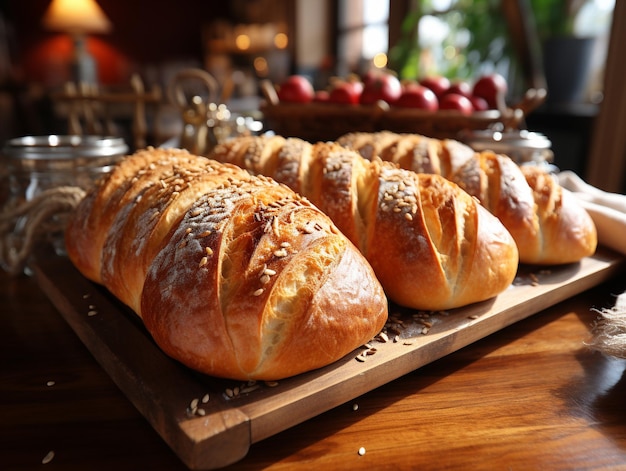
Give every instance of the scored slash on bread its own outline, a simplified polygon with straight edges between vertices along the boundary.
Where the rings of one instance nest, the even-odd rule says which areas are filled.
[[[254,174],[266,175],[288,186],[308,199],[330,217],[341,231],[356,245],[372,266],[388,297],[396,303],[416,309],[439,310],[458,307],[492,298],[506,289],[513,282],[519,262],[516,244],[501,222],[458,186],[440,176],[420,174],[399,168],[388,162],[366,160],[357,153],[335,143],[309,143],[300,139],[277,136],[246,136],[230,140],[215,147],[208,158],[236,165]]]
[[[548,265],[571,263],[593,254],[597,245],[597,233],[593,221],[586,211],[561,189],[560,185],[545,169],[532,165],[519,166],[507,156],[488,151],[476,152],[461,142],[449,139],[440,140],[416,134],[400,134],[386,131],[372,133],[358,132],[346,134],[337,140],[340,145],[358,152],[367,159],[379,158],[394,163],[403,168],[420,173],[431,173],[441,175],[457,184],[471,195],[476,197],[489,211],[500,219],[516,241],[521,263]]]
[[[347,136],[339,143],[311,143],[291,137],[240,137],[216,146],[208,158],[195,156],[183,150],[148,148],[124,159],[80,202],[65,231],[69,258],[84,276],[102,285],[140,316],[150,334],[166,354],[203,373],[235,379],[277,380],[332,363],[377,335],[387,320],[387,297],[399,304],[417,309],[438,310],[459,307],[496,296],[512,283],[520,260],[529,263],[567,263],[592,254],[597,243],[595,229],[587,213],[569,200],[552,177],[536,168],[518,168],[506,157],[487,152],[478,154],[456,141],[439,141],[419,136],[363,133]],[[346,142],[358,136],[362,145]]]
[[[238,167],[218,163],[180,150],[148,149],[123,159],[78,206],[66,229],[66,245],[70,259],[84,276],[102,285],[137,313],[161,350],[189,367],[210,375],[238,379],[276,380],[328,365],[372,339],[386,324],[388,308],[387,298],[369,263],[324,213],[289,188],[265,177],[254,177]]]

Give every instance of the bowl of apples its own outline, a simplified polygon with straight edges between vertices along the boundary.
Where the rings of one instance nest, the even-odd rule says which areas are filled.
[[[298,137],[312,141],[334,140],[347,132],[388,130],[398,132],[415,133],[437,138],[457,138],[464,133],[489,129],[495,126],[500,129],[518,129],[525,116],[545,100],[545,90],[530,89],[516,106],[507,106],[505,99],[508,89],[506,78],[496,73],[480,76],[472,83],[459,80],[454,81],[442,76],[430,76],[415,80],[400,80],[393,72],[383,69],[373,69],[363,76],[352,75],[346,78],[332,78],[324,90],[315,90],[307,78],[300,75],[292,75],[278,85],[265,81],[261,86],[265,99],[261,108],[267,128],[281,135]]]

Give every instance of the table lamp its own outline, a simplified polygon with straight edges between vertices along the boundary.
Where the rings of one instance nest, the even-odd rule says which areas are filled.
[[[108,33],[112,28],[111,23],[95,0],[53,0],[44,15],[43,22],[44,26],[50,30],[66,32],[72,36],[74,44],[72,63],[73,79],[80,83],[97,83],[97,69],[95,60],[88,51],[86,45],[86,35],[90,33]]]

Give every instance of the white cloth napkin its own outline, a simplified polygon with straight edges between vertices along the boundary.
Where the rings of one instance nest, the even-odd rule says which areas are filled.
[[[626,255],[626,195],[617,194],[603,191],[587,183],[575,173],[571,171],[563,171],[558,174],[558,179],[561,186],[572,194],[581,205],[585,208],[592,218],[597,228],[599,243]]]
[[[558,174],[559,182],[565,191],[569,191],[587,211],[596,225],[599,243],[626,255],[626,195],[617,194],[603,191],[587,183],[572,171],[563,171]],[[599,310],[600,317],[595,324],[593,330],[593,337],[588,346],[607,355],[619,358],[626,358],[626,292],[618,295],[615,299],[615,304],[612,308]]]

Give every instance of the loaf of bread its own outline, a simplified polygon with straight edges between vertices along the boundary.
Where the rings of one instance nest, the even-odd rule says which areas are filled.
[[[232,139],[215,147],[208,157],[223,162],[232,163],[253,173],[269,176],[304,196],[328,215],[341,230],[359,249],[371,264],[388,297],[396,303],[416,309],[434,310],[449,309],[492,298],[507,288],[514,279],[518,265],[518,252],[514,241],[501,222],[455,184],[437,175],[419,175],[383,161],[371,162],[335,143],[311,143],[295,138],[286,139],[280,136],[252,136]]]
[[[586,211],[562,190],[559,184],[546,170],[536,166],[519,166],[509,157],[488,151],[478,152],[455,140],[439,140],[415,134],[400,134],[383,131],[375,133],[351,133],[338,138],[338,143],[359,153],[367,159],[378,157],[419,173],[431,173],[441,175],[457,184],[471,195],[476,197],[484,207],[500,219],[516,241],[521,263],[546,265],[561,264],[576,262],[594,253],[597,245],[597,235],[595,225]]]
[[[80,203],[65,232],[68,256],[82,274],[105,287],[141,317],[146,328],[163,351],[192,369],[214,376],[246,380],[252,379],[273,380],[299,374],[334,362],[373,338],[385,326],[389,301],[367,260],[320,210],[288,188],[264,177],[254,177],[238,167],[218,163],[180,150],[147,149],[125,159]]]

